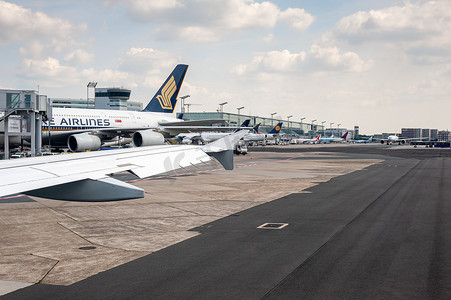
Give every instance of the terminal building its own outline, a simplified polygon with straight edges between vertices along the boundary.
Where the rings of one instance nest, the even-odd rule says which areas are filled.
[[[122,88],[98,88],[94,87],[94,97],[89,97],[89,85],[88,88],[88,97],[85,99],[57,98],[50,98],[53,107],[64,108],[73,108],[96,109],[121,110],[140,111],[143,109],[143,104],[139,102],[129,101],[131,92],[131,90]]]
[[[401,136],[405,138],[413,138],[424,139],[437,140],[438,138],[438,129],[432,129],[412,128],[402,128],[401,131]]]
[[[244,120],[249,119],[251,120],[250,125],[251,126],[261,123],[259,129],[268,132],[279,123],[282,122],[282,131],[287,134],[300,135],[304,136],[308,135],[312,136],[319,132],[325,133],[325,126],[314,124],[314,122],[310,123],[300,122],[288,120],[283,120],[279,118],[267,118],[263,117],[239,114],[222,112],[188,112],[183,114],[183,120],[190,120],[217,119],[222,119],[226,121],[229,126],[239,126]],[[179,118],[180,113],[176,114]],[[347,129],[340,129],[345,131]]]

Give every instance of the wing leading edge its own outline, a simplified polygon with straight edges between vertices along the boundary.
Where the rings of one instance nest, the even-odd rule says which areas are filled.
[[[246,133],[241,131],[203,147],[187,145],[165,145],[123,149],[95,152],[89,152],[49,157],[40,157],[0,162],[0,197],[19,193],[60,200],[85,201],[110,201],[140,198],[144,197],[144,190],[110,177],[109,175],[117,172],[128,171],[142,178],[151,176],[209,161],[213,155],[227,170],[233,169],[233,146]]]

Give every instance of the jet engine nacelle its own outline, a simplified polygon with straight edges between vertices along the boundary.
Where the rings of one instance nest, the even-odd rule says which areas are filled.
[[[149,146],[156,145],[163,145],[164,143],[164,136],[161,134],[150,129],[148,130],[136,131],[133,135],[132,140],[135,147]]]
[[[69,136],[67,143],[69,150],[73,152],[80,152],[88,150],[92,151],[96,151],[100,149],[101,145],[101,139],[97,136],[86,133],[82,133],[80,134],[76,134]]]
[[[383,144],[385,143],[385,140],[381,140],[380,143]]]
[[[182,144],[186,144],[189,145],[193,143],[193,140],[190,138],[184,138],[181,142]]]

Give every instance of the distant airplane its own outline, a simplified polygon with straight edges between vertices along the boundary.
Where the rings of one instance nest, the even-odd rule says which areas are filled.
[[[144,190],[109,176],[114,173],[127,171],[143,178],[209,161],[213,157],[217,159],[227,171],[233,169],[233,149],[237,143],[248,131],[239,131],[205,146],[181,145],[165,145],[163,137],[158,145],[145,147],[117,149],[109,151],[87,152],[73,154],[27,158],[0,162],[0,197],[21,193],[34,196],[60,200],[87,201],[107,201],[131,199],[144,197]]]
[[[315,138],[297,138],[293,140],[298,144],[313,144],[317,143],[320,139],[321,138],[321,134],[320,134]]]
[[[351,140],[351,142],[356,143],[372,143],[373,139],[373,136],[371,136],[371,137],[367,139],[363,139]]]
[[[235,129],[232,131],[227,127],[221,127],[222,131],[216,131],[194,132],[186,132],[178,134],[174,139],[184,144],[190,144],[198,142],[202,142],[209,143],[214,141],[225,136],[238,131],[242,129],[247,129],[251,119],[247,119],[241,124],[239,128]],[[224,130],[230,130],[225,132]]]
[[[243,140],[248,142],[252,141],[254,142],[271,140],[275,140],[275,139],[279,133],[283,124],[282,122],[279,122],[270,132],[266,133],[250,133],[245,136],[244,136]]]
[[[422,138],[403,138],[396,135],[391,135],[386,139],[381,139],[380,142],[382,144],[387,144],[387,145],[396,143],[400,145],[403,144],[407,143],[406,142],[422,140]]]
[[[318,143],[337,142],[342,142],[346,141],[348,136],[348,132],[347,132],[341,137],[335,137],[331,136],[330,138],[320,138],[318,142]]]
[[[172,116],[177,102],[177,98],[189,65],[179,65],[178,64],[142,112],[131,111],[63,108],[53,108],[53,118],[50,122],[50,139],[52,146],[61,147],[67,147],[74,152],[90,150],[99,150],[101,146],[112,144],[137,142],[139,146],[153,145],[155,141],[160,140],[160,136],[169,137],[184,131],[193,131],[212,130],[212,127],[204,126],[223,122],[223,120],[205,120],[183,121]],[[49,144],[48,123],[43,126],[43,144]]]
[[[200,133],[200,138],[203,142],[208,143],[212,142],[216,140],[232,133],[233,132],[220,132],[206,131]],[[234,132],[236,132],[242,129],[242,128],[246,128],[249,126],[250,120],[251,119],[247,119],[240,125],[241,126],[233,131]]]

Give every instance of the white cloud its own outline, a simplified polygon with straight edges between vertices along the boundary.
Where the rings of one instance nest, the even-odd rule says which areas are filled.
[[[121,67],[121,69],[130,71],[136,73],[147,73],[160,74],[161,70],[165,70],[173,68],[176,64],[180,62],[181,58],[177,55],[171,52],[159,50],[151,48],[146,48],[132,47],[127,51],[123,57],[119,59]]]
[[[252,72],[277,72],[283,74],[286,72],[292,72],[307,71],[311,74],[319,75],[329,72],[345,71],[352,72],[364,72],[373,66],[372,60],[365,61],[359,57],[359,55],[353,52],[343,52],[337,47],[324,47],[314,44],[309,52],[302,51],[298,53],[292,53],[288,50],[276,51],[271,51],[264,53],[256,53],[250,63],[237,65],[230,71],[234,74],[241,75]]]
[[[280,13],[280,20],[284,21],[288,23],[294,28],[303,31],[307,29],[313,22],[315,18],[304,10],[305,9],[293,8],[289,8]]]
[[[81,71],[79,76],[81,83],[86,83],[89,81],[93,80],[98,82],[100,86],[107,87],[121,87],[132,88],[138,86],[131,73],[125,72],[110,69],[96,70],[92,68],[88,68]]]
[[[263,41],[266,43],[270,43],[272,42],[274,38],[274,34],[270,33],[272,34],[269,34],[264,37],[263,36]]]
[[[19,71],[19,74],[31,80],[37,80],[43,85],[50,87],[58,87],[66,85],[73,83],[74,79],[77,75],[77,70],[73,67],[61,65],[58,59],[52,57],[48,57],[42,60],[26,59],[23,62],[22,67]]]
[[[86,24],[83,24],[76,26],[65,20],[57,18],[53,18],[41,12],[35,12],[18,5],[0,0],[0,44],[3,45],[14,42],[30,40],[38,40],[44,38],[68,39],[79,30],[86,30]]]
[[[321,47],[316,44],[312,45],[310,54],[312,55],[312,60],[314,60],[317,65],[316,69],[319,71],[332,71],[336,70],[340,71],[361,72],[365,71],[372,67],[373,63],[372,61],[366,62],[359,57],[359,55],[353,52],[345,52],[341,51],[338,47]]]
[[[449,49],[451,46],[451,18],[447,16],[445,12],[451,11],[451,1],[440,0],[438,1],[427,1],[423,3],[414,3],[407,2],[402,6],[394,6],[378,10],[362,11],[343,18],[338,22],[333,31],[334,36],[338,39],[348,41],[346,42],[356,44],[367,43],[384,43],[389,46],[395,44],[402,49],[413,56],[421,55],[430,56],[449,56]],[[424,57],[421,59],[428,59]]]
[[[263,28],[273,28],[277,21],[279,13],[278,7],[274,4],[270,2],[264,2],[260,3],[252,1],[234,0],[230,1],[225,1],[225,10],[221,12],[219,16],[221,25],[229,29]]]
[[[81,49],[78,49],[72,52],[71,52],[65,56],[65,61],[71,63],[75,65],[82,65],[87,64],[93,61],[94,59],[94,54],[90,53],[87,52]]]
[[[127,1],[117,0],[106,1],[107,5],[123,5],[133,21],[157,24],[158,28],[155,32],[160,39],[183,39],[195,42],[214,42],[225,36],[255,29],[274,28],[279,21],[286,22],[298,30],[305,30],[312,24],[314,17],[302,9],[292,8],[282,11],[275,3],[268,1],[259,2],[252,0],[219,0],[215,1],[203,0],[187,0],[183,2],[170,1],[163,7],[157,2],[138,0]],[[153,7],[157,4],[157,8]]]

